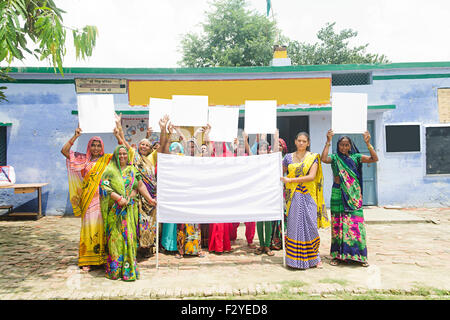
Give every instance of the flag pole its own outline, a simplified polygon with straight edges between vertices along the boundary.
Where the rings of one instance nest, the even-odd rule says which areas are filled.
[[[285,247],[285,233],[284,212],[284,201],[283,192],[284,184],[281,180],[280,182],[281,186],[281,225],[282,229],[281,231],[282,241],[283,261],[283,265],[286,269],[286,260],[285,256],[286,252]],[[283,177],[282,152],[283,151],[279,150],[279,161],[280,173],[280,177]]]
[[[160,268],[159,267],[159,225],[158,220],[156,217],[156,269]],[[157,215],[155,216],[157,217]]]

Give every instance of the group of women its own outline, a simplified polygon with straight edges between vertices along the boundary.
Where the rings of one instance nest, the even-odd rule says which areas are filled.
[[[179,128],[173,126],[166,115],[159,122],[161,133],[159,143],[153,147],[148,139],[141,140],[136,150],[126,142],[120,122],[121,118],[117,117],[114,132],[118,145],[112,154],[105,153],[102,138],[95,136],[89,140],[86,153],[72,152],[71,147],[81,134],[81,129],[77,128],[74,135],[60,150],[67,160],[70,199],[75,216],[81,216],[81,227],[78,266],[88,272],[92,267],[105,265],[107,278],[131,281],[139,278],[137,256],[148,257],[153,253],[156,235],[156,198],[157,152],[191,156],[248,156],[281,151],[283,155],[283,168],[284,176],[280,178],[285,187],[286,263],[291,268],[305,269],[313,267],[322,267],[319,251],[320,239],[318,229],[330,226],[323,197],[323,182],[322,163],[331,164],[333,183],[331,198],[331,265],[336,265],[343,261],[357,261],[363,266],[368,266],[366,240],[362,204],[362,163],[378,162],[375,150],[370,144],[370,135],[366,131],[364,138],[371,156],[362,155],[348,136],[339,137],[334,154],[328,154],[333,133],[330,129],[327,133],[327,141],[321,155],[310,151],[310,139],[308,133],[302,132],[295,137],[296,152],[288,153],[286,143],[276,133],[272,151],[264,135],[258,136],[257,141],[251,149],[248,143],[248,136],[244,133],[242,143],[237,138],[231,148],[224,143],[209,141],[209,125],[198,130],[188,141]],[[178,259],[185,255],[206,256],[202,249],[217,253],[230,252],[232,243],[236,238],[238,223],[217,223],[213,224],[162,224],[160,244],[162,251],[174,253]],[[281,249],[282,238],[281,221],[245,223],[247,245],[259,254],[275,255],[272,251]],[[256,229],[259,240],[259,248],[252,242]],[[171,142],[172,133],[177,133],[181,142]],[[199,145],[197,135],[203,132],[204,143]]]

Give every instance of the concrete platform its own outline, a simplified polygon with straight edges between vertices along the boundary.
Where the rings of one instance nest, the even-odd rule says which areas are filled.
[[[381,207],[364,207],[364,219],[367,224],[379,224],[390,223],[388,224],[397,223],[436,223],[436,220],[429,217],[425,218],[421,217],[414,213],[414,211],[409,211],[397,209],[388,209]]]

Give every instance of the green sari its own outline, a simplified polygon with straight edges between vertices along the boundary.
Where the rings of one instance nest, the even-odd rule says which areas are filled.
[[[125,207],[121,207],[110,196],[112,192],[119,194],[123,197],[129,197],[133,190],[137,189],[139,180],[141,180],[140,174],[132,165],[128,165],[125,169],[121,170],[118,155],[120,148],[127,149],[122,144],[116,147],[110,163],[103,174],[101,184],[101,207],[105,228],[107,261],[106,262],[106,277],[113,280],[121,278],[125,281],[132,281],[139,278],[138,268],[136,259],[138,243],[137,241],[138,213],[138,203],[136,197],[130,199],[129,203]]]
[[[353,153],[348,156],[335,154],[329,155],[332,161],[331,166],[334,176],[339,178],[340,184],[334,183],[332,188],[330,208],[331,209],[332,231],[330,254],[333,259],[358,261],[363,263],[367,262],[366,228],[365,228],[362,204],[362,194],[361,159],[362,155],[358,153]]]

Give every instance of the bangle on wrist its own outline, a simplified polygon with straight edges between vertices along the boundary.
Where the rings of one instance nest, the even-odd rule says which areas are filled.
[[[370,149],[374,150],[374,148],[370,143],[368,146],[368,150],[372,150]]]

